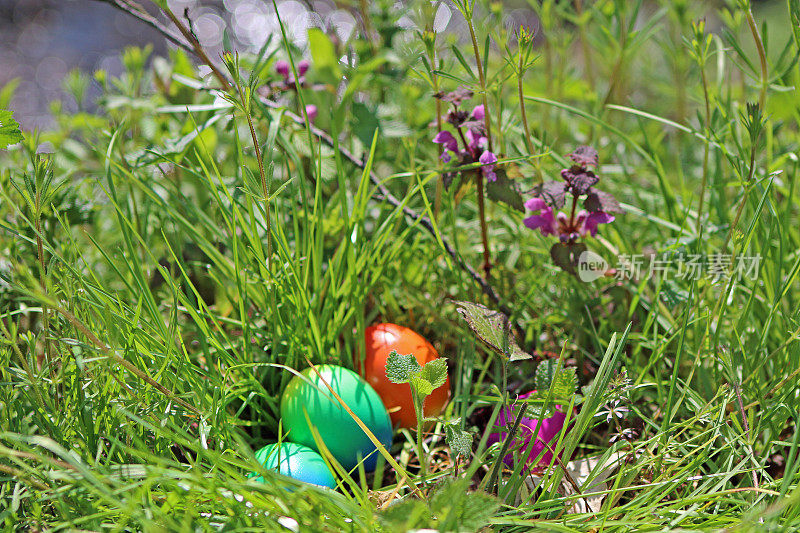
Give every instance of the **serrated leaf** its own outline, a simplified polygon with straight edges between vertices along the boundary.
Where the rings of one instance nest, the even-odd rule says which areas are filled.
[[[418,375],[420,378],[426,380],[435,389],[443,385],[447,378],[447,363],[446,358],[439,357],[426,363],[422,368]]]
[[[18,122],[13,119],[13,111],[0,109],[0,149],[3,149],[10,145],[21,142],[24,138]]]
[[[559,368],[559,360],[555,359],[549,359],[541,362],[537,367],[535,375],[535,385],[538,392],[541,397],[546,397],[549,391],[553,398],[566,399],[574,395],[577,389],[577,380],[575,368],[569,367],[567,368],[563,367]]]
[[[577,380],[575,368],[571,367],[562,368],[558,371],[553,380],[551,390],[554,397],[561,398],[567,398],[571,396],[576,392],[578,383]]]
[[[565,199],[567,184],[561,181],[548,181],[536,186],[534,189],[534,195],[543,199],[547,204],[556,209],[563,207],[565,203]]]
[[[470,433],[461,429],[457,423],[445,425],[445,439],[447,444],[456,455],[468,457],[472,449],[473,435]]]
[[[497,180],[487,183],[487,195],[491,200],[504,203],[510,207],[524,213],[524,200],[516,182],[508,178],[506,171],[503,169],[497,169],[495,172]]]
[[[568,156],[577,164],[583,166],[596,166],[599,162],[599,157],[597,151],[593,148],[589,146],[580,146]]]
[[[550,250],[550,254],[553,262],[563,270],[572,274],[576,274],[576,268],[580,255],[588,249],[585,244],[581,242],[561,243],[560,242],[553,245]]]
[[[603,211],[609,213],[621,213],[623,211],[617,200],[610,194],[596,189],[595,189],[591,189],[583,203],[584,207],[590,212]]]
[[[556,374],[559,361],[556,359],[547,359],[540,362],[536,368],[534,381],[536,389],[539,391],[548,391]]]
[[[411,386],[416,397],[421,401],[435,390],[435,388],[430,382],[423,378],[418,375],[415,375],[410,378],[409,383]]]
[[[572,192],[576,196],[580,196],[587,193],[591,187],[597,183],[599,179],[592,171],[580,169],[576,172],[569,172],[569,180]]]
[[[478,531],[487,525],[489,521],[499,508],[500,502],[494,497],[482,491],[469,492],[468,479],[460,479],[456,480],[446,479],[438,488],[430,500],[431,511],[439,518],[435,526],[442,531]]]
[[[393,350],[387,358],[386,367],[386,378],[393,383],[409,383],[422,369],[413,354],[408,354],[402,355]]]
[[[508,357],[510,361],[529,359],[533,357],[521,349],[515,339],[508,318],[501,312],[492,310],[482,305],[464,301],[455,301],[459,313],[467,322],[470,328],[483,343],[499,354]]]

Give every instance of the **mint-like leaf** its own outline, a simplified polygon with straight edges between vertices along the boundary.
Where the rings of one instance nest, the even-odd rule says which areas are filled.
[[[419,377],[430,383],[434,389],[438,388],[444,384],[447,378],[447,365],[446,358],[441,357],[428,362],[424,365],[419,375]]]
[[[465,319],[472,330],[483,343],[499,354],[508,357],[510,361],[529,359],[533,357],[521,349],[515,339],[508,318],[501,312],[492,310],[482,305],[463,301],[455,301],[459,313]]]
[[[624,212],[616,199],[610,194],[593,188],[589,190],[586,198],[583,203],[584,207],[590,212],[603,211],[609,213],[619,213]]]
[[[422,369],[413,354],[402,355],[393,350],[388,356],[386,364],[386,377],[393,383],[409,383]]]
[[[558,359],[547,359],[540,362],[536,368],[534,381],[536,389],[539,391],[545,392],[549,390],[554,378],[555,378],[558,365]]]
[[[571,367],[560,369],[553,380],[552,387],[552,395],[558,398],[567,398],[571,396],[576,392],[578,383],[577,380],[575,368]]]
[[[445,383],[447,376],[447,367],[445,358],[437,358],[427,363],[418,371],[413,373],[409,381],[415,393],[421,401],[439,387]]]
[[[538,392],[541,397],[546,397],[549,390],[553,398],[564,400],[574,395],[577,389],[577,379],[575,369],[571,367],[567,368],[563,367],[559,368],[559,361],[555,359],[549,359],[541,362],[537,367],[534,381]]]
[[[473,436],[468,432],[461,429],[458,421],[447,423],[444,427],[445,431],[445,439],[447,444],[456,455],[465,456],[465,457],[469,456],[472,448]]]
[[[599,157],[597,151],[593,148],[589,146],[580,146],[568,156],[577,164],[584,167],[591,166],[596,166],[599,162]]]
[[[548,181],[534,187],[533,191],[535,196],[543,199],[547,204],[555,209],[561,209],[565,204],[566,195],[568,184],[562,181]]]
[[[549,251],[553,262],[563,270],[572,274],[576,274],[576,268],[580,255],[588,249],[583,242],[577,242],[563,243],[559,242],[554,244]]]
[[[3,149],[12,144],[16,144],[24,139],[19,123],[13,119],[13,112],[9,110],[0,110],[0,149]]]
[[[516,182],[508,177],[505,169],[496,169],[495,172],[497,179],[487,183],[486,188],[488,197],[495,202],[501,202],[518,211],[525,212],[523,197]]]

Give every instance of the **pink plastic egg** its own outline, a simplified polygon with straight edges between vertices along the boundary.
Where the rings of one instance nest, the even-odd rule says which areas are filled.
[[[558,437],[564,425],[566,418],[566,413],[561,411],[561,406],[557,406],[555,411],[549,418],[544,418],[537,434],[538,417],[523,417],[515,437],[509,446],[510,452],[504,456],[504,461],[509,467],[513,467],[515,454],[526,463],[526,468],[538,472],[543,470],[554,463],[552,449],[556,448]],[[489,444],[504,441],[508,437],[507,428],[512,427],[521,406],[517,405],[504,408],[500,413],[489,439]],[[537,391],[531,391],[518,397],[523,401]],[[538,460],[533,462],[543,450],[544,452]],[[535,441],[531,442],[535,434]]]

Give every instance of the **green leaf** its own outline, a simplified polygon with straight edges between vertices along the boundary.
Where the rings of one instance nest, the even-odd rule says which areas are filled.
[[[441,357],[428,362],[424,365],[418,376],[428,382],[435,389],[443,385],[447,378],[447,365],[446,358]]]
[[[466,321],[472,330],[481,341],[499,354],[508,357],[510,361],[530,359],[533,357],[521,349],[514,338],[508,318],[501,312],[492,310],[482,305],[464,301],[456,301],[457,310]]]
[[[472,448],[473,436],[472,434],[460,428],[460,424],[457,420],[455,423],[449,423],[444,426],[445,432],[445,439],[447,444],[456,455],[468,457]]]
[[[375,111],[371,109],[365,104],[361,102],[355,102],[352,106],[352,128],[355,135],[365,146],[370,146],[376,129],[380,129],[380,122]]]
[[[550,250],[550,254],[553,262],[563,270],[576,276],[576,268],[580,255],[588,249],[585,244],[581,242],[565,243],[560,242],[553,245]]]
[[[313,59],[312,68],[318,71],[322,77],[333,83],[338,82],[341,77],[341,73],[338,65],[338,61],[333,44],[330,39],[323,31],[318,28],[312,28],[308,30],[308,44]]]
[[[20,82],[21,78],[13,78],[0,89],[0,109],[4,109],[9,107],[12,99],[17,88]]]
[[[578,383],[576,375],[576,370],[572,367],[560,369],[552,382],[552,395],[558,398],[567,398],[571,396],[576,392]]]
[[[495,181],[487,183],[487,194],[490,199],[496,202],[501,202],[506,204],[510,207],[521,212],[525,212],[524,205],[524,201],[522,195],[516,182],[508,177],[505,169],[497,169],[495,173],[497,177]]]
[[[0,149],[6,148],[7,146],[21,142],[24,138],[18,122],[13,119],[13,112],[9,110],[4,110],[0,109]]]
[[[556,359],[547,359],[540,362],[536,368],[534,382],[537,390],[545,392],[549,390],[557,371],[559,361]]]
[[[418,375],[414,375],[409,382],[412,388],[414,393],[420,402],[424,400],[424,398],[431,394],[435,388],[430,382],[423,378]]]
[[[402,355],[393,350],[388,356],[386,364],[386,373],[387,379],[393,383],[408,383],[423,369],[416,360],[413,354]]]
[[[479,491],[469,492],[469,479],[445,479],[431,496],[429,506],[438,519],[435,525],[439,531],[478,531],[485,527],[500,507],[500,500],[484,492]]]
[[[542,397],[545,397],[549,390],[553,398],[562,399],[566,399],[574,395],[577,389],[577,379],[575,369],[571,367],[567,368],[563,367],[559,368],[559,360],[555,359],[549,359],[541,362],[537,367],[534,381],[537,390]]]

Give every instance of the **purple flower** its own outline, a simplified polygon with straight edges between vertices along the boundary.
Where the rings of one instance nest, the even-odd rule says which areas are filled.
[[[561,241],[569,242],[588,235],[596,236],[599,224],[608,223],[614,221],[614,216],[603,211],[589,212],[582,210],[577,213],[574,219],[570,219],[565,213],[559,212],[554,216],[552,208],[541,198],[535,197],[525,202],[525,207],[531,211],[538,211],[540,212],[522,220],[529,229],[540,230],[543,236],[557,235]]]
[[[566,414],[558,404],[550,417],[542,419],[540,426],[538,416],[522,418],[518,432],[508,448],[518,452],[521,460],[526,463],[526,469],[532,469],[536,472],[540,472],[554,463],[553,454],[550,450],[556,448],[558,437],[564,426]],[[519,409],[517,406],[511,406],[502,410],[495,426],[488,439],[489,443],[500,442],[508,438],[507,427],[514,423]],[[510,467],[514,466],[514,452],[508,454],[502,459]],[[533,391],[519,396],[519,400],[524,400],[537,391]],[[541,454],[539,461],[533,461]]]
[[[479,121],[484,120],[485,116],[485,109],[483,104],[482,104],[475,107],[472,112],[471,115],[473,119]]]
[[[543,236],[554,235],[558,234],[558,225],[553,213],[552,208],[546,204],[544,200],[540,198],[532,198],[525,203],[526,210],[535,211],[540,211],[538,215],[533,215],[524,219],[523,222],[525,226],[533,230],[540,230]]]
[[[444,150],[441,157],[445,163],[449,162],[451,158],[448,152],[458,152],[458,144],[456,138],[447,130],[440,131],[434,138],[433,143],[442,144]]]
[[[317,116],[318,110],[316,106],[312,104],[310,104],[305,106],[305,110],[306,114],[308,117],[309,122],[313,124]]]
[[[289,78],[290,74],[290,66],[288,62],[283,60],[278,60],[275,65],[275,71],[282,76],[285,80]]]
[[[481,155],[478,162],[482,163],[482,169],[484,174],[488,181],[496,181],[497,177],[494,171],[494,166],[498,159],[497,159],[496,155],[486,149]]]
[[[576,225],[581,236],[585,236],[589,234],[593,237],[595,237],[597,233],[599,224],[609,223],[615,220],[614,216],[603,211],[597,211],[589,213],[582,209],[577,215],[576,220]]]
[[[297,68],[298,74],[302,77],[307,72],[310,67],[310,62],[307,60],[302,60],[297,64]]]
[[[474,153],[480,148],[486,147],[487,142],[487,138],[483,136],[476,130],[471,128],[467,130],[465,137],[467,141],[469,150]]]

